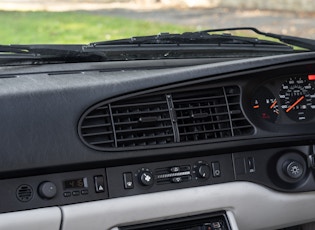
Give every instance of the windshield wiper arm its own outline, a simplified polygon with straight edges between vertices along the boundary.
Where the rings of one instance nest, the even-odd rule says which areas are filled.
[[[307,49],[311,51],[315,51],[315,40],[311,39],[303,38],[294,36],[290,36],[272,33],[265,32],[261,31],[256,28],[252,27],[236,27],[232,28],[225,28],[221,29],[205,30],[204,30],[200,32],[211,33],[215,32],[234,31],[245,30],[254,32],[257,34],[272,38],[278,39],[280,41],[290,45],[296,46]]]
[[[11,63],[15,64],[24,63],[72,63],[82,61],[82,62],[87,61],[89,62],[106,60],[104,53],[89,53],[83,51],[83,45],[0,45],[0,64],[6,64]]]

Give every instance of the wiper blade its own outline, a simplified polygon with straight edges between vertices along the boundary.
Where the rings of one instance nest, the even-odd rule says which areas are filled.
[[[278,40],[287,44],[307,49],[310,51],[315,51],[315,40],[311,39],[303,38],[294,36],[290,36],[272,33],[265,32],[261,31],[256,28],[252,27],[236,27],[232,28],[225,28],[221,29],[205,30],[200,32],[207,33],[221,32],[228,31],[238,31],[243,30],[252,31],[256,33],[257,34],[272,38],[278,39]]]
[[[162,33],[157,35],[145,36],[133,37],[125,39],[114,40],[110,41],[105,41],[90,43],[90,47],[91,46],[95,47],[105,45],[146,45],[151,44],[160,45],[173,44],[177,45],[188,44],[211,44],[220,46],[223,45],[232,45],[249,44],[255,46],[263,45],[272,46],[276,46],[287,47],[286,45],[281,43],[270,41],[249,37],[238,36],[234,36],[230,34],[209,34],[208,31],[199,31],[197,32],[187,32],[180,34]]]
[[[295,46],[313,51],[315,50],[315,40],[304,38],[283,35],[271,33],[263,32],[253,27],[236,27],[232,28],[229,28],[206,30],[194,32],[187,32],[180,34],[160,33],[162,34],[147,36],[131,37],[131,38],[108,41],[95,42],[90,44],[90,45],[95,47],[105,45],[140,45],[138,46],[149,44],[163,45],[168,44],[175,44],[179,45],[186,44],[215,44],[219,46],[226,45],[231,45],[250,44],[257,47],[261,46],[288,47],[292,49],[294,45]],[[232,35],[229,33],[225,33],[228,31],[239,31],[244,30],[255,32],[257,34],[265,36],[271,38],[275,38],[281,42],[255,38],[257,37],[239,36]]]

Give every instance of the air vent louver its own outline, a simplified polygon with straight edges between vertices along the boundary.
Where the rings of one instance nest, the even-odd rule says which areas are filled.
[[[89,145],[100,149],[108,147],[115,147],[114,136],[108,104],[97,108],[93,110],[84,117],[80,126],[81,126],[80,132],[81,136],[85,141]]]
[[[210,89],[187,91],[173,95],[173,101],[177,117],[178,126],[181,142],[205,140],[228,137],[232,136],[231,126],[229,116],[229,112],[223,88]]]
[[[133,98],[133,100],[127,101],[121,101],[121,102],[112,104],[112,113],[117,141],[117,147],[129,147],[166,144],[174,142],[174,137],[171,119],[165,95],[160,96],[150,96],[147,101],[145,98]]]
[[[88,146],[98,150],[106,150],[113,147],[118,148],[133,148],[147,146],[163,146],[171,143],[190,142],[213,140],[238,136],[251,135],[253,132],[253,128],[244,116],[240,106],[240,89],[236,86],[211,88],[201,87],[180,88],[173,92],[168,92],[157,94],[149,94],[116,101],[110,104],[104,102],[97,105],[89,110],[82,116],[79,126],[79,133],[81,137]]]

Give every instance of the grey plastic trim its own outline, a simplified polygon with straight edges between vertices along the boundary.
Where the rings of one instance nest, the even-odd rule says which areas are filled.
[[[61,210],[57,207],[53,207],[51,208],[46,208],[33,210],[16,212],[1,214],[0,217],[0,229],[3,230],[22,230],[20,229],[27,230],[59,230],[60,228],[62,215],[61,214]]]
[[[71,205],[62,207],[64,215],[64,220],[62,226],[62,230],[78,230],[82,229],[97,230],[111,229],[115,227],[168,219],[218,211],[223,210],[227,211],[233,229],[250,230],[277,229],[298,224],[311,222],[315,220],[315,192],[290,194],[280,193],[252,183],[246,182],[234,182],[230,183],[177,190],[113,199],[101,201]]]

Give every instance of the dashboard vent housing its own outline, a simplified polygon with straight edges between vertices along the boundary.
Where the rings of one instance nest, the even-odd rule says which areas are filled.
[[[200,143],[200,141],[220,141],[220,139],[231,138],[238,136],[251,135],[253,132],[253,128],[243,114],[240,105],[240,89],[236,86],[228,86],[212,88],[199,85],[154,93],[131,97],[126,99],[113,101],[112,103],[102,102],[89,109],[81,118],[79,124],[79,134],[84,143],[94,149],[104,151],[115,148],[117,149],[126,148],[161,147],[171,144],[190,143]]]

